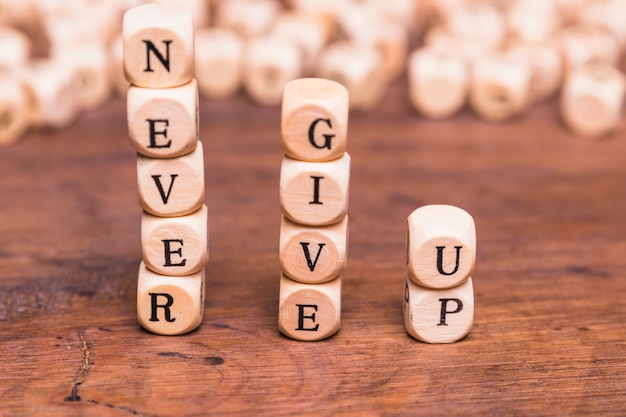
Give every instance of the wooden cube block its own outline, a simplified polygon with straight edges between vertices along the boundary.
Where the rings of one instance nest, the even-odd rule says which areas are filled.
[[[529,91],[529,98],[531,102],[535,103],[543,101],[552,96],[558,91],[563,80],[563,63],[557,45],[553,42],[543,41],[545,42],[533,44],[529,43],[513,42],[509,45],[506,51],[507,55],[517,56],[528,62],[530,70]]]
[[[457,287],[446,289],[429,289],[417,285],[409,279],[405,280],[404,302],[403,306],[405,327],[408,334],[421,341],[429,343],[450,343],[458,341],[467,335],[472,328],[474,313],[474,303],[473,284],[471,277],[466,281]]]
[[[621,53],[620,45],[615,37],[605,29],[594,25],[584,24],[580,24],[562,29],[557,36],[557,42],[559,43],[566,73],[570,72],[581,66],[588,64],[597,64],[615,66],[618,64]]]
[[[151,157],[160,158],[170,158],[187,154],[195,149],[198,141],[198,96],[197,83],[193,80],[189,83],[178,87],[165,89],[144,88],[133,86],[129,88],[127,96],[127,117],[129,136],[131,144],[140,154]]]
[[[27,63],[31,56],[31,42],[27,36],[22,32],[16,29],[6,26],[0,26],[0,49],[2,52],[0,55],[0,68],[16,68]]]
[[[193,274],[203,269],[208,258],[207,247],[207,209],[204,204],[199,210],[186,216],[168,218],[156,217],[143,211],[141,226],[141,238],[143,257],[146,267],[156,273],[171,276],[181,276]]]
[[[492,121],[499,121],[511,118],[525,110],[529,103],[530,66],[522,57],[502,54],[493,54],[483,57],[475,62],[472,68],[472,73],[470,85],[470,104],[472,108],[480,117]]]
[[[210,99],[222,99],[232,96],[238,92],[242,85],[244,44],[243,39],[234,31],[221,28],[205,28],[196,32],[196,79],[200,94]]]
[[[337,223],[345,217],[347,213],[349,189],[350,165],[350,157],[347,152],[341,158],[327,162],[308,162],[298,161],[285,156],[282,163],[280,181],[280,204],[283,214],[293,221],[302,225],[321,226]]]
[[[180,157],[168,159],[144,157],[138,154],[137,163],[137,173],[140,204],[144,210],[153,215],[163,217],[183,216],[196,211],[202,206],[205,194],[203,144],[199,141],[196,149],[190,153]]]
[[[190,11],[193,17],[194,28],[196,31],[210,25],[211,12],[210,5],[214,2],[210,0],[153,0],[152,3],[170,4],[174,4],[179,7],[183,7]]]
[[[340,276],[332,281],[321,284],[305,284],[294,281],[281,274],[280,282],[279,313],[278,326],[281,333],[290,338],[301,341],[317,341],[328,338],[339,331],[341,323],[341,291],[342,277]]]
[[[477,41],[491,49],[497,49],[502,45],[506,31],[506,25],[502,14],[493,6],[483,2],[467,2],[461,8],[455,9],[452,13],[448,15],[445,25],[448,31],[460,38],[469,38]]]
[[[259,104],[271,106],[280,104],[285,86],[289,81],[300,77],[302,69],[302,58],[299,48],[293,41],[273,36],[255,38],[248,43],[244,57],[244,75],[243,80],[245,89],[250,98]]]
[[[218,1],[215,16],[215,22],[216,26],[230,29],[235,31],[246,39],[251,40],[257,37],[264,35],[268,32],[271,25],[278,15],[280,11],[280,7],[279,3],[273,0],[230,0],[226,1]]]
[[[156,274],[148,269],[142,261],[139,270],[137,292],[137,316],[140,325],[150,332],[162,335],[178,335],[190,332],[200,326],[202,320],[204,308],[204,290],[205,273],[204,269],[190,275],[182,277],[173,277]]]
[[[349,101],[348,91],[343,85],[331,80],[316,78],[305,78],[289,81],[285,87],[282,102],[281,127],[282,147],[285,154],[291,158],[303,161],[327,161],[339,158],[345,153],[347,146],[347,140]]]
[[[337,277],[345,269],[347,262],[348,217],[347,215],[339,222],[329,226],[315,227],[305,226],[292,222],[283,215],[280,232],[279,260],[282,272],[292,280],[304,283],[315,284],[327,282]]]
[[[626,26],[624,23],[623,17],[626,12],[626,3],[621,0],[602,0],[598,1],[585,1],[575,10],[576,14],[576,21],[580,23],[591,25],[603,28],[610,32],[617,40],[622,50],[626,44]]]
[[[516,0],[505,10],[505,18],[509,32],[509,37],[518,42],[528,44],[539,45],[547,40],[556,32],[562,23],[562,17],[555,2],[542,0]]]
[[[622,122],[622,110],[624,99],[626,81],[623,73],[613,67],[605,65],[587,65],[574,70],[567,78],[560,97],[560,113],[565,124],[573,133],[586,138],[599,138],[607,135],[618,129]]]
[[[174,4],[146,4],[129,9],[124,15],[123,25],[124,47],[124,69],[126,78],[131,84],[142,87],[153,88],[173,87],[182,85],[190,82],[194,75],[194,29],[191,11]]]
[[[424,35],[423,39],[425,47],[456,55],[462,56],[471,69],[473,63],[479,61],[486,55],[493,53],[493,48],[480,42],[478,39],[461,37],[447,31],[445,27],[441,26],[436,26],[428,30]]]
[[[29,116],[27,100],[25,92],[21,87],[18,81],[12,76],[5,74],[0,74],[0,91],[3,91],[0,95],[0,145],[5,145],[16,142],[24,135],[29,126]]]
[[[427,205],[417,209],[408,216],[407,257],[407,268],[410,279],[421,286],[438,289],[455,287],[467,280],[473,271],[476,257],[476,233],[474,220],[471,215],[464,210],[454,206],[446,205]]]
[[[463,56],[459,52],[441,50],[436,48],[422,48],[414,51],[410,57],[408,67],[409,95],[411,102],[416,109],[427,117],[438,118],[450,117],[462,108],[466,101],[469,87],[469,70]]]

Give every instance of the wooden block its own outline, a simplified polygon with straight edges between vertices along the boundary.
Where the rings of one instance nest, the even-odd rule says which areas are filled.
[[[476,233],[474,220],[471,215],[464,210],[454,206],[446,205],[429,205],[418,208],[408,216],[407,257],[407,268],[409,277],[417,284],[429,288],[439,289],[455,287],[467,280],[473,271],[476,257]]]
[[[473,324],[474,304],[473,284],[471,277],[462,284],[454,288],[434,290],[422,287],[407,279],[405,281],[404,301],[403,306],[405,327],[408,334],[421,341],[429,343],[450,343],[458,341],[468,334]]]
[[[281,274],[280,282],[279,313],[278,326],[281,333],[290,338],[301,341],[319,341],[327,338],[339,331],[341,323],[341,291],[342,277],[340,276],[332,281],[321,284],[305,284],[293,281]]]
[[[502,45],[506,31],[506,26],[502,14],[495,7],[483,2],[467,2],[462,7],[453,11],[447,18],[445,25],[448,31],[458,38],[468,38],[473,39],[493,50],[497,49]]]
[[[323,226],[337,223],[347,215],[350,169],[350,156],[346,152],[341,158],[327,162],[308,162],[298,161],[285,156],[282,163],[280,181],[280,205],[284,215],[294,222],[304,225],[317,226]]]
[[[527,44],[540,45],[551,37],[562,24],[562,18],[559,12],[556,2],[541,0],[516,0],[506,9],[504,14],[508,29],[510,38],[517,42]]]
[[[622,122],[622,110],[624,99],[626,81],[623,73],[613,67],[605,65],[587,65],[574,70],[567,78],[560,97],[560,112],[563,121],[568,128],[577,135],[587,138],[599,138],[607,135],[617,130]]]
[[[575,10],[577,22],[603,28],[612,34],[617,40],[622,50],[626,45],[626,26],[624,23],[623,17],[626,12],[626,3],[621,0],[602,0],[600,1],[585,1]]]
[[[351,109],[365,111],[372,110],[382,99],[387,87],[388,79],[384,71],[382,54],[374,48],[366,45],[342,41],[331,44],[320,56],[315,71],[316,77],[334,80],[345,86],[349,92]]]
[[[9,68],[16,68],[25,65],[31,57],[31,43],[28,37],[22,32],[16,29],[6,26],[0,26],[0,49],[2,52],[0,55],[0,68],[4,67]]]
[[[415,50],[410,56],[408,67],[409,96],[412,104],[416,109],[427,117],[436,118],[450,117],[462,108],[467,99],[469,84],[469,70],[464,58],[460,53],[433,48],[423,48]]]
[[[129,88],[127,96],[127,117],[129,136],[131,144],[140,154],[151,157],[160,158],[170,158],[180,156],[188,153],[195,149],[198,141],[198,93],[196,80],[193,80],[189,83],[178,87],[164,89],[144,88],[133,86]]]
[[[471,67],[476,62],[480,60],[485,56],[493,52],[493,49],[474,38],[466,38],[455,35],[449,32],[445,27],[440,25],[429,29],[424,35],[423,40],[425,47],[464,57],[467,63]]]
[[[268,32],[271,25],[278,15],[280,11],[280,7],[279,3],[273,0],[230,0],[226,1],[218,1],[215,16],[215,26],[227,28],[235,31],[248,40],[264,35]]]
[[[210,25],[211,11],[210,7],[212,2],[211,0],[153,0],[152,3],[169,4],[173,4],[179,7],[183,7],[191,12],[193,17],[194,29],[197,31]]]
[[[0,146],[16,142],[24,135],[29,126],[29,114],[27,106],[27,99],[24,91],[14,77],[3,73],[0,77],[0,110]]]
[[[155,88],[174,87],[189,83],[194,75],[194,29],[192,15],[190,11],[175,4],[146,4],[129,9],[124,15],[123,26],[124,48],[124,69],[126,78],[131,84],[142,87]]]
[[[617,39],[605,29],[597,26],[585,24],[580,24],[562,29],[557,35],[557,42],[559,43],[564,64],[564,69],[566,74],[581,66],[588,64],[599,64],[604,65],[617,66],[621,54],[621,50]]]
[[[244,56],[244,76],[243,81],[246,92],[252,100],[262,105],[275,106],[281,103],[284,88],[288,81],[301,77],[302,59],[299,48],[293,41],[273,36],[267,36],[253,39],[248,44]]]
[[[137,173],[140,204],[144,210],[155,216],[164,217],[184,216],[198,210],[203,204],[205,192],[203,146],[199,141],[196,149],[190,153],[180,157],[168,159],[144,157],[138,154],[137,163]]]
[[[310,284],[317,284],[327,282],[339,276],[346,266],[347,262],[348,216],[344,217],[340,222],[329,226],[317,227],[303,226],[293,222],[283,216],[281,224],[279,254],[281,271],[292,280]]]
[[[530,102],[529,93],[529,87],[531,74],[528,62],[521,57],[502,54],[492,54],[475,61],[472,68],[471,74],[469,102],[475,113],[486,120],[499,121],[511,118],[525,110]]]
[[[182,277],[173,277],[156,274],[148,269],[142,261],[139,268],[137,290],[137,315],[139,323],[142,327],[151,332],[162,335],[178,335],[187,333],[197,328],[201,324],[204,310],[204,290],[205,273],[204,269],[190,275]]]
[[[234,31],[221,28],[205,28],[196,32],[196,79],[199,91],[202,96],[213,99],[223,99],[235,95],[242,86],[244,43],[241,37]]]
[[[186,216],[168,218],[156,217],[143,211],[141,226],[141,237],[143,257],[146,267],[156,273],[171,276],[181,276],[193,274],[203,269],[208,258],[207,247],[207,208],[203,205],[199,210]]]
[[[282,147],[285,154],[291,158],[303,161],[327,161],[339,158],[345,153],[347,146],[348,114],[349,110],[349,96],[348,91],[343,85],[331,80],[315,78],[303,78],[288,82],[284,89],[282,103],[281,126]]]

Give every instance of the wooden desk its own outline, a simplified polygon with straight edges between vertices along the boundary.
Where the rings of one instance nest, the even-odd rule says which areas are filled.
[[[554,102],[542,106],[507,124],[487,124],[466,112],[450,121],[426,121],[407,108],[404,84],[397,84],[377,112],[351,115],[348,149],[353,159],[350,204],[350,250],[344,284],[342,329],[334,338],[318,343],[295,342],[277,332],[279,207],[278,183],[281,160],[279,110],[256,107],[242,97],[221,103],[201,101],[201,138],[205,147],[210,254],[204,322],[196,332],[180,337],[155,336],[142,330],[136,322],[135,302],[136,276],[140,258],[140,215],[135,176],[135,155],[127,141],[125,103],[120,99],[84,116],[67,131],[32,134],[17,145],[0,149],[0,415],[96,416],[172,416],[191,415],[264,416],[452,416],[623,415],[626,411],[626,133],[602,143],[574,139],[559,126]],[[417,207],[434,202],[459,205],[475,216],[479,251],[474,277],[476,308],[474,327],[467,338],[452,345],[427,345],[406,335],[402,319],[406,216]]]

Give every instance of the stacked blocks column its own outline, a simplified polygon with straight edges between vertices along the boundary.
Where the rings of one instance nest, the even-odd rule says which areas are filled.
[[[140,204],[143,210],[141,228],[142,261],[138,272],[137,308],[138,322],[146,329],[154,333],[165,335],[184,334],[197,328],[201,323],[204,309],[204,268],[208,258],[207,235],[207,209],[204,203],[204,161],[202,144],[198,141],[198,92],[194,74],[194,41],[192,13],[173,4],[146,4],[129,10],[124,14],[123,29],[124,52],[123,57],[125,78],[131,84],[127,97],[127,113],[130,142],[137,152],[137,177]]]
[[[457,207],[446,205],[429,205],[416,209],[408,218],[407,261],[407,278],[405,283],[404,304],[404,320],[406,329],[409,334],[420,341],[431,343],[450,343],[460,340],[468,334],[472,326],[474,313],[474,300],[472,278],[476,254],[476,233],[474,220],[467,212]]]
[[[341,293],[342,275],[347,259],[348,220],[347,214],[350,170],[350,155],[346,152],[347,140],[349,97],[347,89],[339,83],[327,79],[305,78],[291,81],[285,86],[282,104],[281,133],[284,155],[281,168],[280,189],[280,204],[283,215],[281,224],[279,256],[281,270],[278,326],[281,333],[293,339],[304,341],[316,341],[330,337],[339,330],[341,321]]]

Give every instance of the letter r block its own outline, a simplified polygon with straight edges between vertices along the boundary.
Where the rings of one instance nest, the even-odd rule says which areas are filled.
[[[340,327],[341,305],[341,288],[342,280],[341,276],[329,282],[321,284],[305,284],[292,281],[281,273],[279,304],[279,320],[278,324],[280,332],[290,338],[302,341],[316,341],[328,338],[336,333]]]
[[[150,332],[163,335],[177,335],[187,333],[198,327],[202,321],[204,306],[204,284],[205,276],[204,269],[188,276],[180,277],[163,276],[150,271],[142,261],[138,276],[137,303],[137,315],[140,325]]]
[[[318,78],[304,78],[290,81],[285,87],[282,102],[281,125],[282,145],[284,153],[293,159],[316,162],[333,160],[342,156],[347,149],[347,140],[349,99],[348,90],[340,84],[334,81]]]
[[[403,309],[405,326],[407,332],[413,337],[421,341],[429,343],[450,343],[458,341],[468,334],[473,324],[474,308],[473,284],[470,276],[462,285],[448,289],[428,289],[415,284],[410,279],[406,279]]]
[[[187,154],[195,149],[198,139],[198,93],[196,81],[192,81],[179,87],[163,89],[143,88],[132,86],[128,89],[127,102],[127,117],[129,137],[132,146],[142,155],[155,158],[171,158]]]
[[[124,49],[123,56],[125,76],[129,83],[137,86],[149,88],[165,88],[179,86],[192,80],[194,73],[194,32],[193,19],[191,11],[173,4],[146,4],[129,9],[124,15],[123,26]]]
[[[474,268],[476,252],[476,233],[474,220],[470,214],[457,207],[446,205],[428,205],[416,209],[408,218],[407,258],[408,274],[411,280],[417,284],[425,287],[438,289],[455,287],[467,280],[472,273]]]

